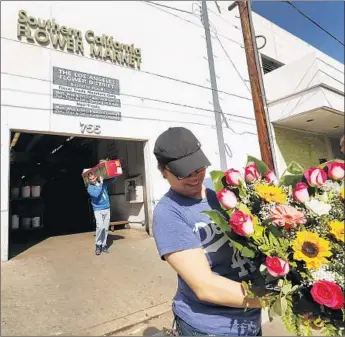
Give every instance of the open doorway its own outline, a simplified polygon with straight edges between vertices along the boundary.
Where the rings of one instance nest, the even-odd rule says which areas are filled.
[[[109,193],[111,205],[111,224],[127,224],[131,228],[148,229],[147,203],[145,183],[144,142],[115,139],[104,139],[45,134],[40,134],[17,132],[11,132],[10,179],[10,190],[9,221],[10,225],[9,246],[9,254],[11,258],[48,237],[60,235],[66,235],[87,232],[91,235],[95,229],[95,222],[88,194],[81,175],[84,170],[98,164],[101,159],[120,159],[123,173],[109,189]]]

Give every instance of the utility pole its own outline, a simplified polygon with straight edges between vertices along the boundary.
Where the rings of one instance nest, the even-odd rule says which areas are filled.
[[[271,143],[269,138],[270,130],[267,122],[267,118],[262,95],[263,93],[261,86],[258,61],[255,54],[253,32],[251,28],[250,11],[247,0],[236,0],[233,4],[228,7],[229,11],[233,9],[237,4],[239,11],[241,24],[247,63],[250,82],[253,102],[256,122],[260,149],[262,160],[267,164],[270,169],[274,169],[274,163]]]
[[[222,128],[221,111],[222,111],[220,106],[218,92],[216,77],[215,69],[213,52],[211,38],[209,21],[206,0],[202,0],[202,20],[205,32],[207,53],[210,75],[211,89],[212,91],[213,105],[215,116],[217,135],[219,152],[220,160],[220,166],[222,171],[225,171],[229,168],[227,167],[226,154],[223,132]]]

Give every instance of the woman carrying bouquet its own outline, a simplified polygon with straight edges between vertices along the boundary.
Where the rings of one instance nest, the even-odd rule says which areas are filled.
[[[159,253],[162,259],[166,260],[178,275],[178,287],[173,306],[177,330],[182,336],[203,335],[234,336],[254,336],[261,335],[261,307],[258,299],[247,299],[240,281],[250,279],[256,269],[248,260],[241,257],[238,251],[231,246],[228,239],[204,212],[213,209],[221,210],[215,191],[203,185],[206,169],[211,164],[202,151],[200,143],[189,129],[178,127],[169,129],[158,137],[155,146],[154,153],[158,162],[158,167],[164,177],[170,185],[170,189],[157,205],[154,211],[153,222],[153,233]]]

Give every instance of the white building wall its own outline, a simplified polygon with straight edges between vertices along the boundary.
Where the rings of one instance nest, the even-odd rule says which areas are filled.
[[[160,4],[177,8],[188,13],[157,6],[147,2],[104,1],[92,2],[61,1],[45,2],[18,1],[1,3],[1,20],[2,42],[1,65],[2,69],[1,80],[2,101],[1,112],[1,149],[2,153],[1,176],[1,194],[2,234],[8,230],[8,185],[9,129],[80,135],[80,122],[100,125],[102,130],[101,136],[127,139],[148,140],[145,147],[147,155],[145,167],[149,177],[149,204],[153,206],[161,197],[168,187],[156,168],[156,162],[152,153],[156,137],[170,126],[183,126],[189,128],[200,140],[212,166],[209,170],[219,169],[220,165],[211,90],[204,28],[201,21],[201,1],[165,1]],[[217,81],[221,108],[223,115],[223,129],[227,152],[227,163],[229,167],[242,167],[248,154],[260,157],[258,142],[245,55],[237,9],[231,12],[227,10],[228,2],[218,2],[221,8],[221,15],[217,10],[215,3],[209,0],[208,4]],[[134,44],[142,50],[142,70],[134,70],[107,62],[92,59],[89,55],[89,45],[85,43],[85,56],[80,56],[57,50],[50,46],[44,47],[17,39],[17,14],[20,9],[25,9],[29,15],[46,19],[54,18],[58,24],[79,29],[83,34],[91,28],[98,35],[103,33],[114,37],[123,43]],[[115,121],[57,115],[52,113],[52,70],[54,66],[120,79],[122,121]],[[263,53],[287,64],[311,51],[312,47],[255,14],[255,26],[258,34],[265,34],[268,41]],[[6,259],[7,253],[6,247],[7,237],[2,235],[2,259]]]
[[[210,170],[219,168],[219,155],[210,85],[204,29],[197,11],[199,7],[191,2],[164,2],[164,4],[190,11],[195,10],[194,15],[163,9],[144,2],[84,2],[82,8],[79,2],[42,2],[38,4],[33,2],[2,2],[2,51],[1,55],[2,77],[2,132],[8,133],[8,129],[80,135],[80,122],[101,125],[102,136],[128,139],[147,140],[148,144],[151,190],[149,203],[154,205],[167,190],[167,185],[156,168],[156,162],[152,152],[157,136],[171,126],[183,126],[191,129],[200,140],[212,164]],[[103,33],[113,36],[123,43],[134,44],[142,49],[142,61],[141,70],[135,70],[90,58],[87,44],[85,44],[85,56],[80,56],[29,43],[17,39],[17,14],[20,9],[25,9],[29,15],[45,19],[55,19],[58,24],[78,29],[84,34],[89,28],[99,35]],[[52,70],[54,66],[120,79],[122,122],[56,115],[52,113]],[[213,39],[217,74],[222,74],[219,79],[220,100],[229,125],[224,130],[228,151],[228,166],[243,166],[248,152],[259,155],[253,111],[249,91],[239,78],[235,69],[226,57],[223,49]],[[244,53],[241,47],[241,35],[238,31],[235,43],[224,37],[223,44],[244,78],[248,78]],[[8,225],[8,194],[4,192],[0,209],[4,215],[2,226],[6,232]],[[8,142],[2,141],[4,148],[4,159],[8,158]],[[2,181],[8,180],[8,169],[2,168]],[[230,36],[225,25],[223,35]],[[3,248],[2,256],[5,260],[7,253]],[[6,191],[6,185],[2,185],[2,191]],[[3,236],[3,243],[8,240]]]
[[[267,100],[268,100],[270,116],[272,122],[307,111],[322,107],[327,107],[344,112],[344,65],[293,35],[260,16],[256,14],[253,17],[256,35],[262,35],[266,37],[267,41],[266,45],[260,50],[261,53],[278,61],[285,65],[264,75],[264,82]],[[314,90],[315,87],[322,85],[333,90],[324,89],[320,87]],[[259,39],[258,44],[263,43],[262,39]]]

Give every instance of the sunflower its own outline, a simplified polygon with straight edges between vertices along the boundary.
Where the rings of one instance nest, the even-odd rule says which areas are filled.
[[[345,198],[345,189],[343,186],[340,191],[340,196],[343,201]]]
[[[345,242],[344,235],[344,230],[345,226],[344,222],[340,222],[340,221],[335,220],[330,222],[329,223],[330,233],[338,240],[344,242]]]
[[[280,187],[273,186],[265,184],[259,184],[255,186],[255,190],[258,195],[267,202],[270,203],[275,202],[273,203],[286,204],[287,202],[287,196]]]
[[[319,237],[318,234],[306,231],[302,231],[297,233],[297,237],[292,243],[292,247],[294,251],[294,259],[305,262],[308,269],[318,269],[321,265],[330,262],[325,258],[332,255],[328,241]]]

